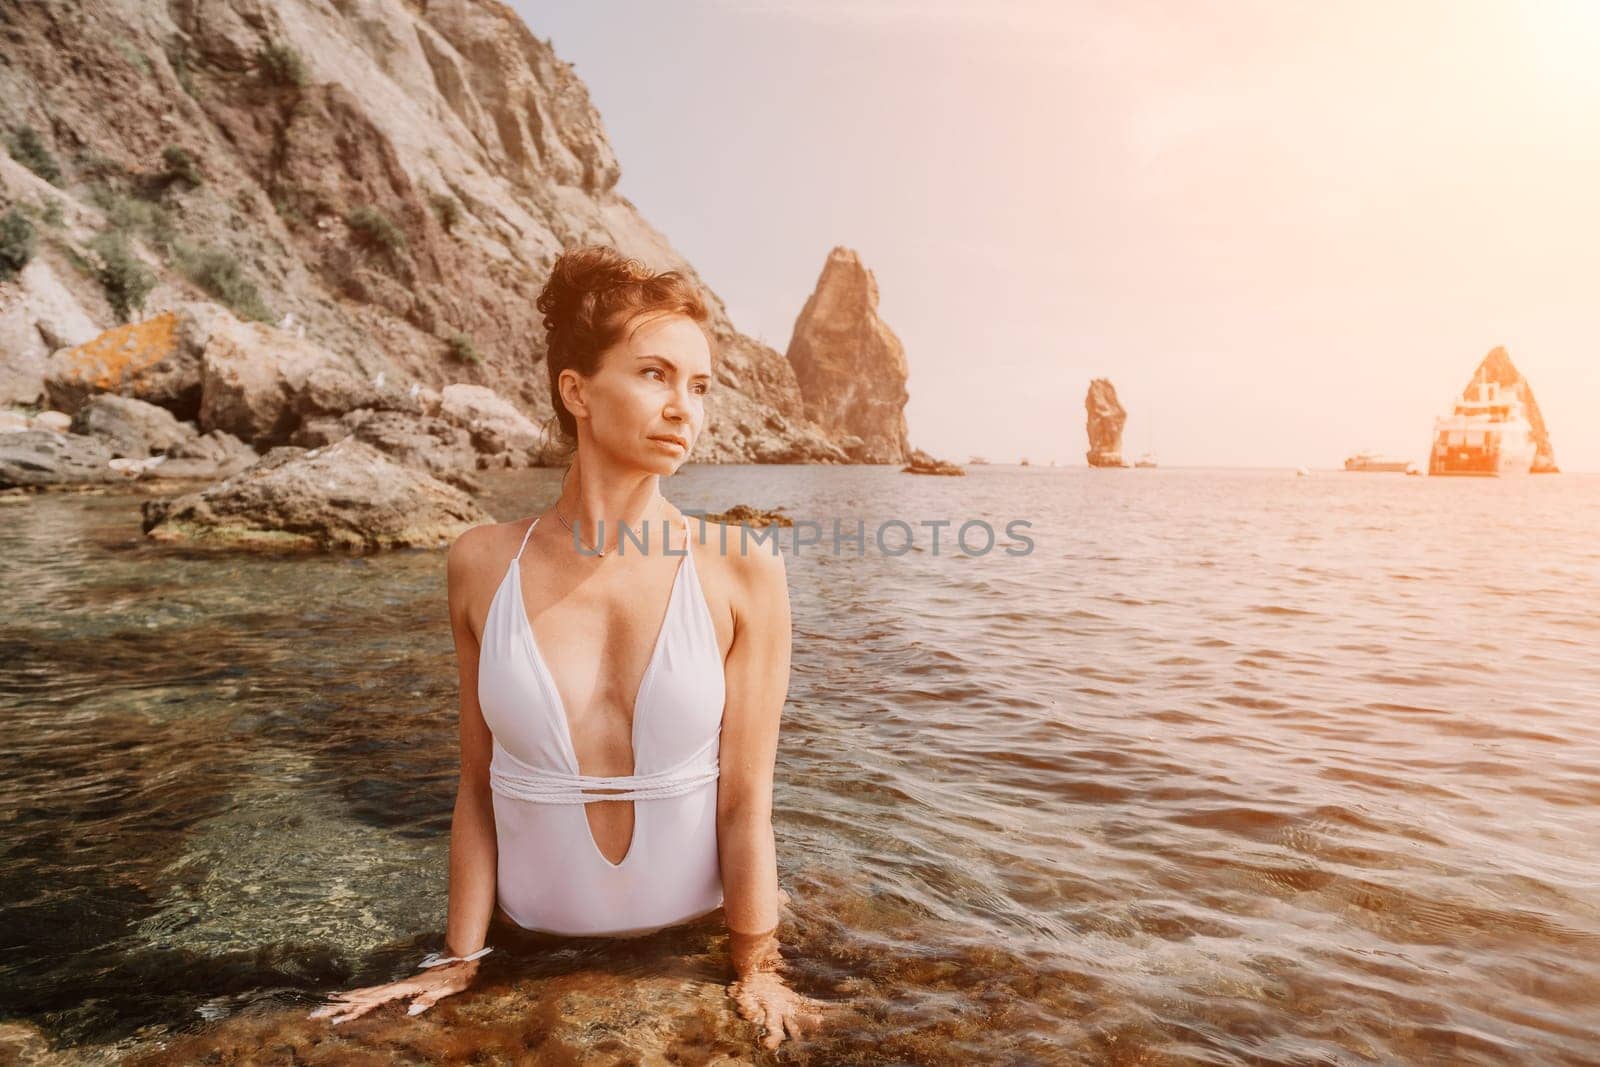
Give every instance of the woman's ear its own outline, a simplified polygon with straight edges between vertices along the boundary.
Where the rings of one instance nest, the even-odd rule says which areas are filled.
[[[567,410],[574,418],[587,417],[586,404],[583,396],[585,383],[581,375],[569,368],[560,372],[557,381],[558,391]]]

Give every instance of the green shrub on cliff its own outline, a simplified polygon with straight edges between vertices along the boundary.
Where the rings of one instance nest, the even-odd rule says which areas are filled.
[[[62,175],[59,165],[40,135],[33,127],[25,125],[16,130],[8,139],[7,144],[10,155],[41,178],[55,185],[61,185]]]
[[[453,197],[440,193],[433,193],[431,199],[440,222],[446,232],[453,233],[454,226],[461,220],[462,210],[460,203]]]
[[[451,358],[463,363],[480,364],[482,359],[471,336],[457,331],[451,335],[447,342]]]
[[[180,242],[175,247],[175,261],[181,272],[197,285],[243,318],[272,323],[276,317],[263,299],[255,283],[233,255],[225,249],[209,246],[198,250]]]
[[[407,244],[404,232],[386,215],[374,208],[364,205],[345,214],[345,221],[355,235],[357,243],[389,253],[396,253],[405,249]]]
[[[137,257],[123,231],[114,229],[100,234],[89,245],[99,258],[97,275],[113,310],[121,322],[129,321],[131,312],[142,309],[146,297],[156,283],[156,278]]]
[[[14,206],[0,217],[0,282],[10,281],[18,275],[32,256],[36,235],[33,224]]]
[[[257,55],[257,65],[263,80],[269,84],[288,87],[303,87],[307,83],[308,73],[301,55],[290,45],[284,42],[275,42],[262,48]]]
[[[203,180],[197,165],[190,153],[180,146],[169,144],[163,150],[162,156],[165,167],[164,175],[169,179],[185,181],[192,186],[200,186]]]
[[[89,199],[104,212],[109,230],[129,235],[142,235],[150,245],[164,253],[169,253],[177,227],[172,213],[162,204],[131,196],[108,184],[96,183],[90,186]]]

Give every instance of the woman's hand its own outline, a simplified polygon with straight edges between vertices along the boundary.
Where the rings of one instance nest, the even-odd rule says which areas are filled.
[[[822,1022],[822,1005],[788,987],[778,971],[782,964],[775,929],[761,934],[741,934],[730,930],[730,958],[738,977],[728,988],[740,1015],[762,1029],[764,1046],[769,1049],[776,1048],[786,1037],[797,1039],[807,1031],[816,1028]]]
[[[331,995],[330,1002],[312,1011],[308,1017],[313,1019],[331,1017],[333,1026],[355,1019],[390,1001],[413,997],[406,1014],[416,1016],[447,996],[464,991],[472,984],[479,966],[478,960],[446,964],[428,969],[412,977],[381,985],[355,989]]]
[[[822,1022],[822,1010],[819,1004],[786,986],[779,974],[762,971],[736,980],[728,989],[742,1017],[762,1028],[764,1047],[774,1050],[786,1037],[797,1039],[809,1030],[815,1029]]]

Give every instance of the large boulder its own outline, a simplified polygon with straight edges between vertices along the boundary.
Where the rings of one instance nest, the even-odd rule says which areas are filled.
[[[1096,378],[1091,381],[1085,399],[1086,427],[1089,443],[1086,459],[1090,467],[1124,467],[1128,465],[1122,456],[1122,436],[1127,416],[1117,397],[1115,388],[1108,378]]]
[[[877,314],[879,295],[875,278],[852,249],[834,247],[796,323],[787,354],[799,384],[807,417],[836,439],[855,438],[859,440],[847,453],[852,461],[866,463],[905,463],[910,456],[906,418],[908,366],[903,345]]]
[[[468,431],[475,447],[483,456],[478,464],[481,468],[492,465],[519,467],[538,465],[544,456],[542,436],[539,427],[507,400],[486,387],[457,383],[446,387],[441,391],[440,416]]]
[[[227,477],[249,467],[261,458],[255,450],[226,431],[212,430],[188,438],[165,455],[158,464],[147,465],[143,469],[148,475],[165,480],[215,480]]]
[[[198,434],[193,425],[181,422],[167,409],[136,399],[112,394],[101,394],[91,398],[77,409],[70,425],[71,432],[96,437],[103,441],[116,457],[145,458],[153,455],[170,453]]]
[[[52,351],[86,342],[99,334],[100,330],[48,261],[36,255],[29,261],[14,282],[0,285],[0,403],[36,404],[45,397],[45,378]]]
[[[255,322],[242,322],[230,315],[219,322],[206,344],[201,361],[201,395],[198,420],[202,429],[224,429],[260,450],[287,443],[303,417],[302,404],[308,404],[311,411],[323,411],[343,393],[358,407],[366,398],[358,370],[347,361],[297,335]]]
[[[216,305],[198,302],[108,330],[80,345],[59,350],[51,356],[45,373],[44,390],[50,407],[73,414],[93,395],[109,393],[135,398],[167,409],[181,419],[194,420],[201,406],[201,354],[217,321],[233,317]]]
[[[401,466],[371,446],[350,436],[326,448],[308,450],[287,446],[275,448],[257,464],[211,487],[173,499],[145,501],[142,528],[151,539],[223,547],[363,552],[396,548],[441,548],[473,525],[494,521],[469,495],[418,470]]]
[[[125,481],[127,476],[111,467],[112,451],[103,441],[89,436],[45,430],[28,430],[0,434],[0,488],[41,488]]]
[[[360,409],[336,417],[324,416],[305,420],[290,443],[305,448],[324,447],[351,436],[382,451],[397,462],[423,471],[464,489],[475,491],[475,483],[465,474],[476,469],[478,457],[470,431],[442,417]]]
[[[440,405],[440,394],[415,382],[408,387],[388,383],[383,373],[369,380],[337,365],[330,364],[313,369],[295,391],[292,406],[302,420],[331,415],[338,415],[362,409],[421,415],[437,415]]]

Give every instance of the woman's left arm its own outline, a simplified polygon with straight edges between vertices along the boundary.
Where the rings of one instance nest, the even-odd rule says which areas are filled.
[[[734,638],[725,663],[726,699],[721,737],[717,819],[724,911],[730,935],[730,958],[737,976],[731,990],[742,1016],[765,1028],[767,1048],[775,1047],[786,1037],[797,1037],[820,1018],[816,1004],[786,988],[777,971],[782,962],[777,937],[780,898],[772,817],[773,780],[780,721],[789,686],[792,628],[784,558],[758,550],[735,557]]]
[[[748,935],[772,931],[778,924],[778,887],[772,817],[773,781],[780,722],[789,684],[792,631],[784,557],[757,550],[731,557],[738,587],[733,598],[734,638],[725,662],[726,700],[721,731],[717,819],[725,914],[730,932]]]

